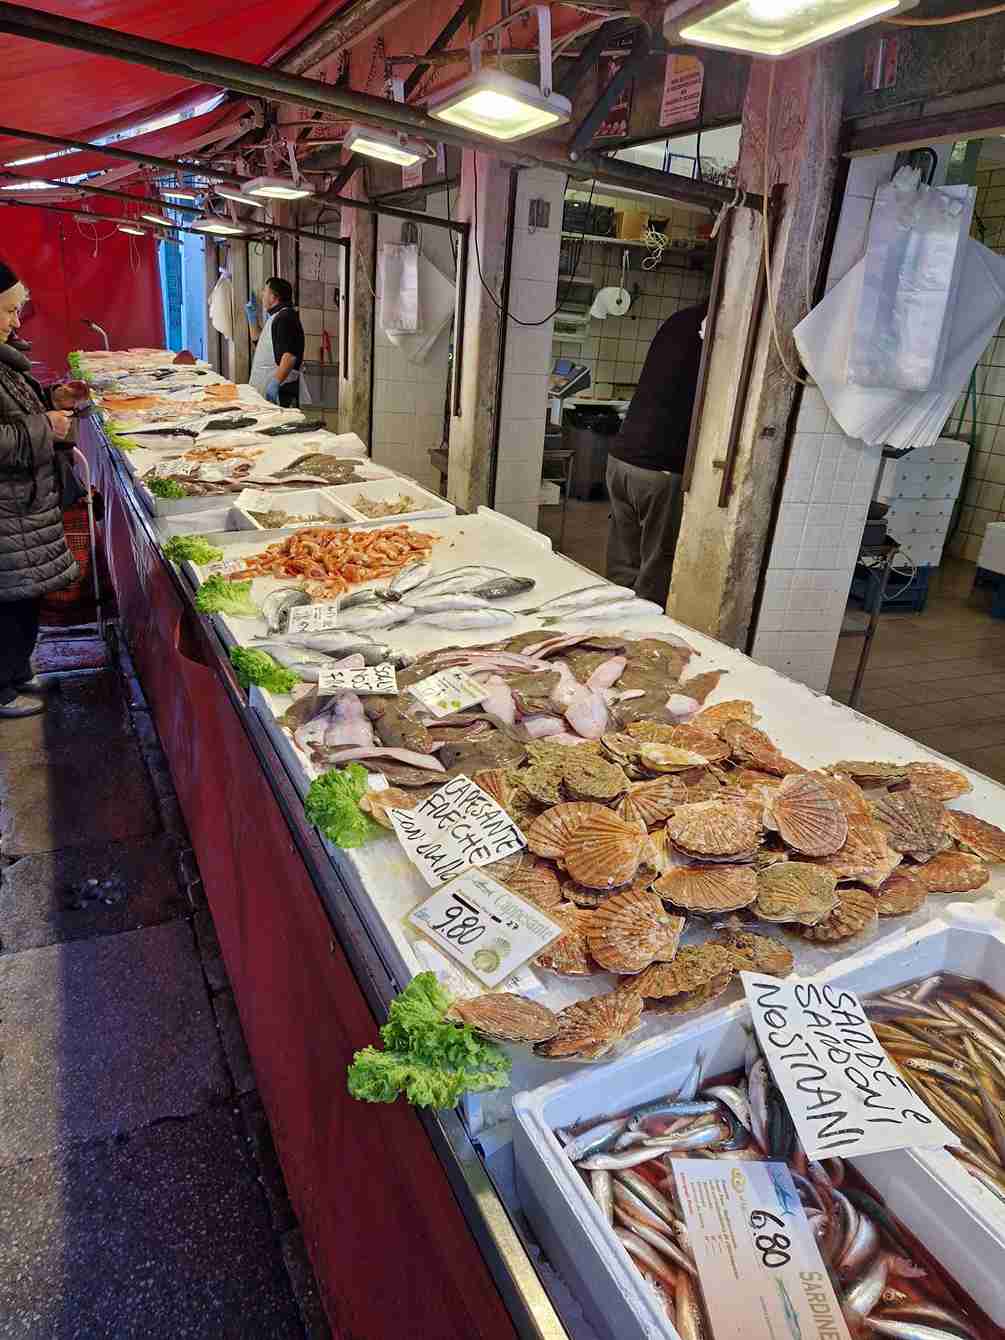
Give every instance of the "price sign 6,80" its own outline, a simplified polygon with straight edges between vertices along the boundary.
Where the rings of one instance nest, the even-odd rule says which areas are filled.
[[[778,1216],[763,1210],[754,1210],[749,1217],[750,1226],[755,1231],[754,1244],[765,1267],[769,1269],[778,1269],[788,1264],[791,1259],[790,1251],[791,1239],[782,1232],[761,1231],[776,1226],[783,1230],[786,1226],[784,1220]]]
[[[475,942],[485,934],[486,928],[480,917],[459,903],[453,902],[443,912],[443,920],[437,923],[430,923],[430,929],[439,932],[460,945],[467,945]]]

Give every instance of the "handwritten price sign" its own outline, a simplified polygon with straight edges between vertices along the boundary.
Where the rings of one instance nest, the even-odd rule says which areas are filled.
[[[348,691],[364,694],[396,695],[398,691],[395,668],[391,663],[382,663],[376,666],[355,670],[342,669],[334,667],[322,667],[319,672],[318,687],[318,694]]]
[[[307,634],[327,631],[336,627],[338,623],[339,601],[321,602],[309,605],[296,606],[289,611],[288,634]]]
[[[960,1143],[958,1137],[928,1109],[901,1075],[878,1040],[856,994],[827,983],[788,982],[743,971],[741,975],[759,1044],[791,1115],[801,1142],[810,1158],[847,1157],[911,1147],[931,1148]]]
[[[479,867],[521,850],[526,844],[525,838],[509,816],[490,796],[468,778],[460,775],[445,784],[412,810],[389,808],[387,812],[401,844],[427,884],[436,887],[454,878],[470,866]]]

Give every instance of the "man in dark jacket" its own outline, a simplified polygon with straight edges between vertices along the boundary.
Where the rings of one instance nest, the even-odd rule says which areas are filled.
[[[701,331],[708,305],[702,305],[677,312],[666,321],[653,339],[627,416],[609,451],[606,482],[611,506],[606,573],[613,582],[633,588],[637,596],[666,605],[682,509],[681,484],[702,349]]]
[[[7,342],[18,330],[20,309],[27,295],[13,271],[0,261],[0,719],[30,716],[43,711],[42,684],[32,676],[30,661],[38,633],[41,598],[68,585],[77,577],[77,566],[66,545],[62,519],[60,479],[55,452],[71,435],[73,394],[65,388],[57,388],[50,397],[29,375],[30,361]]]

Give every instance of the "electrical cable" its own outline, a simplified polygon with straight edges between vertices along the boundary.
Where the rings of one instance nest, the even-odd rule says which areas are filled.
[[[546,316],[536,321],[525,321],[504,310],[501,304],[484,278],[478,241],[478,219],[479,215],[477,162],[475,159],[473,175],[474,184],[473,203],[473,239],[477,273],[482,287],[499,314],[505,317],[521,327],[532,328],[545,325],[555,317],[563,308],[570,294],[578,272],[584,241],[588,234],[584,229],[578,240],[579,252],[576,258],[572,274],[564,292],[556,307]],[[590,193],[587,205],[587,218],[592,204],[596,182],[595,178],[591,183]]]

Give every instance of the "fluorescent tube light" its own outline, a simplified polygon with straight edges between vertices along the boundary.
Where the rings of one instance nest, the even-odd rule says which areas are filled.
[[[700,0],[696,5],[687,0],[677,0],[669,5],[664,21],[664,34],[669,42],[682,42],[770,58],[783,58],[863,27],[886,15],[913,8],[918,0]]]
[[[353,124],[343,142],[343,147],[348,151],[401,166],[412,166],[433,156],[429,147],[425,143],[389,132]]]
[[[275,200],[290,201],[309,197],[314,194],[313,189],[304,183],[297,184],[291,179],[261,176],[244,183],[242,189],[243,195]]]
[[[431,97],[427,108],[430,116],[501,141],[512,141],[567,122],[571,119],[571,103],[567,98],[553,92],[547,94],[535,85],[507,74],[496,68],[481,68],[451,87]]]
[[[165,215],[151,211],[152,212],[142,212],[140,216],[142,219],[153,224],[168,227],[174,227],[175,225],[173,221]]]
[[[242,224],[220,216],[204,216],[191,225],[194,230],[221,236],[245,236],[249,230]]]
[[[261,209],[265,207],[265,201],[261,199],[255,199],[245,194],[238,188],[226,186],[213,186],[214,193],[225,199],[248,206]]]
[[[118,224],[118,231],[131,236],[147,236],[147,230],[146,229],[130,224]]]

